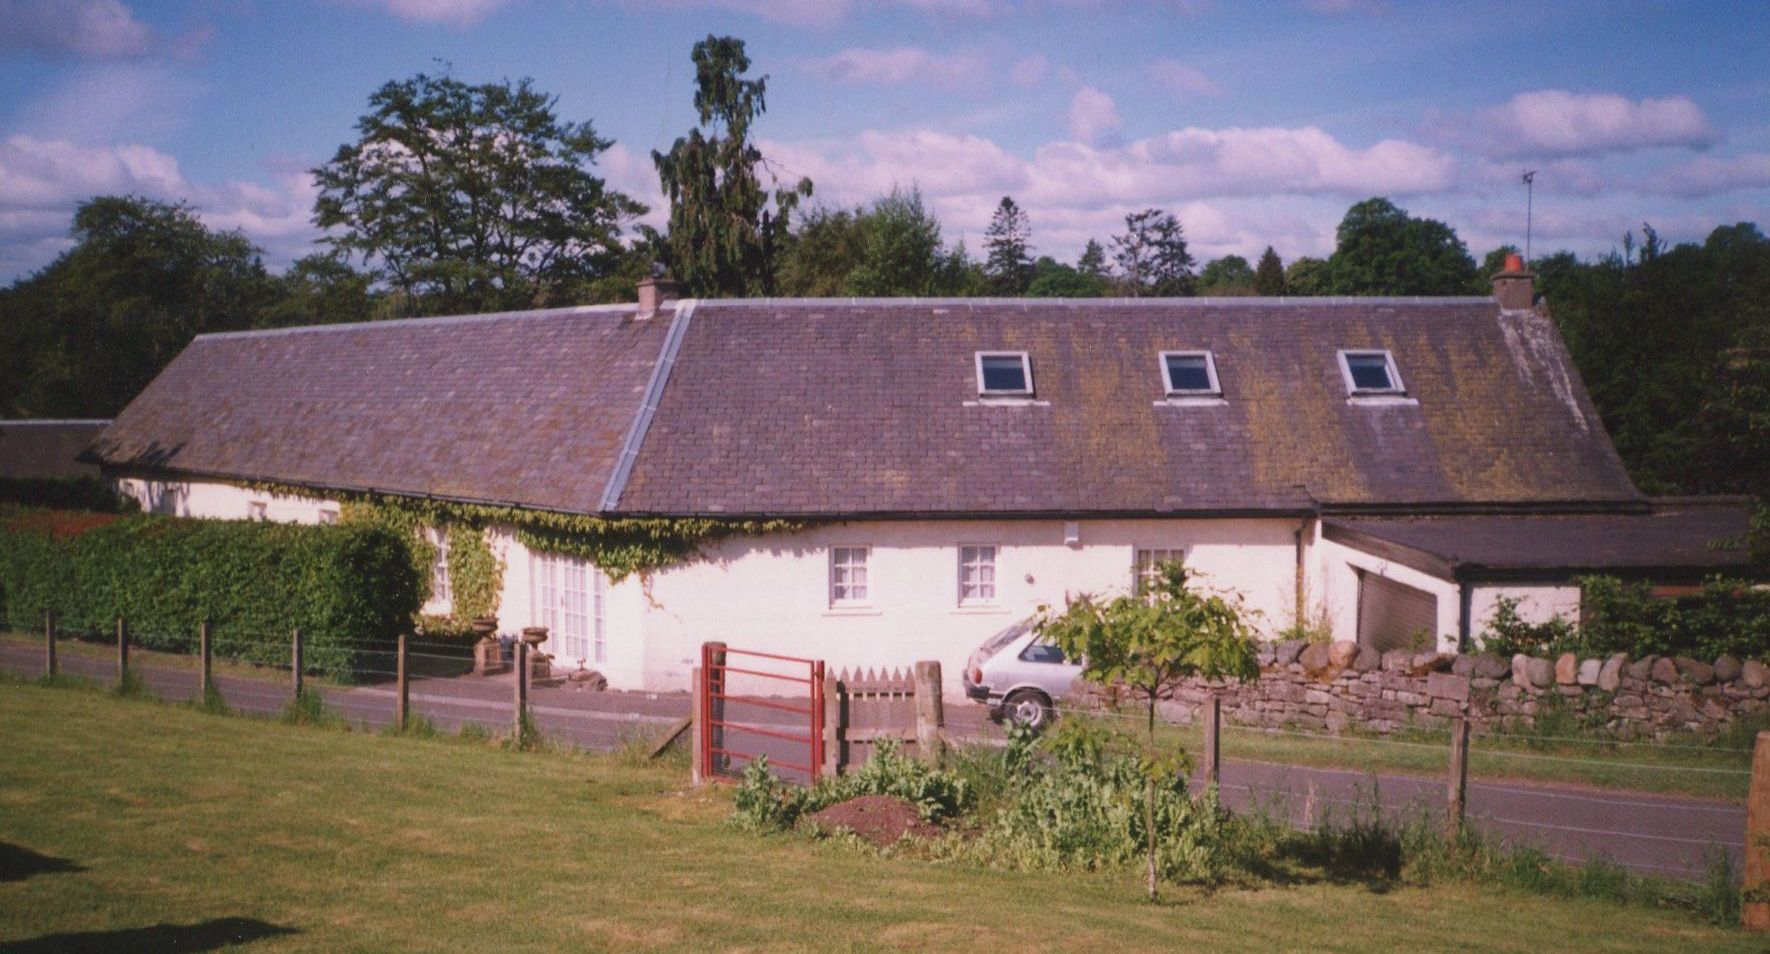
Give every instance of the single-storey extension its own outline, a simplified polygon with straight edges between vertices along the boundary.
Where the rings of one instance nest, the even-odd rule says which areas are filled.
[[[494,519],[485,531],[504,568],[496,608],[505,630],[545,624],[558,665],[600,669],[616,688],[682,689],[704,639],[870,667],[939,658],[952,673],[989,634],[1071,594],[1133,589],[1159,562],[1181,558],[1210,585],[1238,592],[1264,634],[1305,625],[1380,647],[1469,644],[1500,595],[1516,595],[1527,619],[1579,610],[1575,573],[1619,571],[1679,584],[1743,565],[1744,508],[1646,498],[1631,483],[1527,274],[1520,266],[1496,276],[1493,298],[1003,300],[674,300],[666,283],[646,283],[637,303],[199,336],[96,440],[89,455],[146,509],[183,516],[326,522],[364,495],[503,508],[500,512],[610,521],[778,521],[770,531],[708,537],[690,558],[615,579],[592,561]],[[452,610],[445,535],[438,534],[431,612]]]

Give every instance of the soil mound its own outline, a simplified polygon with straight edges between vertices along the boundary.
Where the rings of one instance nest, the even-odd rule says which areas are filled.
[[[923,819],[913,804],[901,798],[883,795],[871,795],[854,798],[828,807],[810,816],[811,820],[828,829],[849,831],[878,847],[890,846],[907,833],[917,837],[929,837],[940,833],[937,826]]]

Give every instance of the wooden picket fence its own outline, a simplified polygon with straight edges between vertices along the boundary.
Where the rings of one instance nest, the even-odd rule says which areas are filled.
[[[893,740],[909,748],[914,755],[931,764],[938,764],[944,754],[944,708],[942,702],[941,666],[938,661],[919,661],[910,669],[872,670],[843,670],[826,678],[824,688],[824,773],[837,774],[850,766],[863,764],[882,741]]]

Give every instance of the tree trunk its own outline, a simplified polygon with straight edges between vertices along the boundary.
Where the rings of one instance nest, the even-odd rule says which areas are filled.
[[[1155,781],[1152,773],[1146,777],[1146,788],[1145,811],[1147,851],[1147,881],[1148,899],[1152,902],[1157,901],[1157,880],[1156,835],[1154,825]]]

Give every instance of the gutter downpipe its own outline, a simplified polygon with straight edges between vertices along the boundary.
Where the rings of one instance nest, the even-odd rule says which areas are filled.
[[[1465,578],[1458,581],[1459,589],[1459,632],[1458,653],[1465,653],[1469,651],[1472,633],[1472,605],[1473,587],[1470,581]]]

